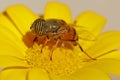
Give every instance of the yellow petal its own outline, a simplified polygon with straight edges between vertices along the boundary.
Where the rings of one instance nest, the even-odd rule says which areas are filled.
[[[45,8],[44,14],[44,18],[47,19],[52,19],[50,18],[54,19],[52,18],[57,19],[61,19],[67,22],[67,23],[71,23],[71,14],[70,10],[68,6],[64,4],[56,2],[48,2]]]
[[[108,75],[101,71],[97,69],[87,68],[83,69],[85,68],[81,69],[69,76],[63,76],[65,77],[61,76],[57,77],[56,76],[52,76],[52,80],[110,80],[110,77],[109,79]]]
[[[0,68],[2,68],[12,66],[26,66],[27,64],[25,60],[14,56],[0,55]]]
[[[50,80],[47,73],[43,70],[38,68],[35,68],[31,69],[28,75],[28,80]]]
[[[112,59],[99,59],[97,60],[96,60],[93,62],[88,66],[86,67],[90,67],[100,69],[109,74],[120,75],[120,60]]]
[[[102,16],[94,12],[90,11],[86,11],[82,13],[76,17],[75,21],[77,26],[85,29],[86,30],[87,30],[93,33],[95,36],[98,35],[101,30],[104,26],[106,22],[106,19]]]
[[[115,51],[108,53],[98,58],[98,59],[109,58],[116,59],[120,60],[120,51]]]
[[[120,47],[120,32],[118,31],[110,31],[106,32],[102,34],[99,36],[98,37],[94,45],[93,45],[87,50],[86,50],[91,56],[96,57],[102,56],[102,55],[107,53],[108,52],[112,50],[114,50]]]
[[[0,73],[0,80],[26,80],[27,72],[27,70],[25,69],[11,69],[3,71]]]
[[[4,54],[5,56],[5,54],[1,52],[5,52],[8,51],[9,53],[7,54],[13,53],[11,54],[15,53],[13,54],[18,55],[16,53],[20,54],[19,53],[22,55],[20,56],[24,56],[25,54],[26,49],[27,49],[23,42],[22,43],[22,39],[21,41],[18,36],[13,32],[15,31],[12,31],[7,27],[0,25],[0,36],[1,34],[2,38],[0,38],[0,45],[1,43],[0,49],[1,53],[0,54]]]
[[[15,5],[11,6],[6,9],[6,13],[7,15],[10,19],[15,25],[18,29],[23,35],[28,31],[30,30],[30,27],[34,20],[38,18],[38,16],[36,15],[29,9],[23,5]]]
[[[2,25],[7,28],[7,29],[11,31],[15,34],[17,38],[22,39],[22,35],[20,33],[12,23],[4,13],[0,13],[0,25]],[[5,32],[6,32],[6,31],[5,30]]]
[[[53,80],[67,80],[68,77],[64,76],[60,76],[52,75],[51,73],[50,78]]]
[[[97,80],[95,79],[100,80],[110,80],[110,79],[107,74],[99,70],[90,68],[85,68],[84,70],[84,68],[76,72],[70,76],[72,79],[73,80]]]

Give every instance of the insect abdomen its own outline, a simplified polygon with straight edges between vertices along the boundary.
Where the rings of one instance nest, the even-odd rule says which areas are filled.
[[[78,38],[76,32],[74,28],[70,28],[68,32],[61,36],[61,39],[67,41],[76,41]]]

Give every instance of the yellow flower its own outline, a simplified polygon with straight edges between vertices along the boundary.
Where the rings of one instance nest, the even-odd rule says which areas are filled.
[[[120,52],[118,49],[120,45],[120,32],[118,31],[110,31],[100,34],[99,34],[101,30],[106,22],[106,20],[103,16],[99,15],[98,14],[91,11],[87,11],[82,13],[76,17],[75,21],[77,26],[84,26],[84,29],[89,31],[95,35],[96,36],[96,40],[92,42],[93,41],[89,41],[79,40],[79,41],[83,48],[91,57],[97,59],[95,60],[88,60],[88,57],[81,52],[77,46],[75,46],[73,50],[61,48],[56,48],[53,55],[53,60],[51,61],[48,59],[50,51],[49,51],[48,47],[44,47],[42,53],[40,53],[40,48],[42,47],[36,44],[35,44],[31,47],[30,48],[25,45],[23,39],[23,35],[24,37],[29,30],[30,32],[30,27],[34,20],[38,18],[38,15],[34,13],[24,6],[22,5],[16,5],[8,7],[4,13],[0,13],[0,36],[1,34],[0,42],[1,46],[0,47],[0,69],[1,67],[0,76],[0,80],[97,80],[110,80],[110,79],[107,74],[113,74],[120,75],[120,69],[119,71],[120,63]],[[46,5],[44,15],[45,20],[46,19],[56,18],[57,19],[62,19],[68,23],[68,25],[72,23],[70,10],[69,9],[66,5],[60,3],[54,2],[50,2]],[[79,31],[81,27],[75,27],[77,31]],[[28,38],[27,42],[30,43],[29,40]],[[79,32],[76,33],[78,33],[79,36]]]

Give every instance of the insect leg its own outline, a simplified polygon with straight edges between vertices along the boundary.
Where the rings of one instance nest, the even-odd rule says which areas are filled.
[[[92,60],[97,60],[93,58],[86,52],[86,50],[85,52],[81,45],[77,42],[77,44],[82,52],[88,57]]]
[[[52,62],[52,58],[53,52],[57,46],[60,40],[58,39],[56,43],[53,47],[50,52],[50,59]]]
[[[49,41],[51,40],[47,38],[44,44],[43,44],[41,48],[41,52],[42,54],[42,50],[44,47],[48,42]]]

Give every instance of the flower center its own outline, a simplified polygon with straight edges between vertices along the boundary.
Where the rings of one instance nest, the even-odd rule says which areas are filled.
[[[79,56],[78,52],[80,52],[78,47],[76,45],[73,50],[69,49],[60,48],[56,48],[53,52],[52,56],[52,60],[50,60],[50,55],[51,51],[47,46],[42,49],[42,53],[41,50],[41,45],[34,44],[33,47],[28,49],[27,52],[26,58],[28,63],[30,66],[44,69],[49,73],[51,74],[62,75],[67,75],[72,73],[77,70],[81,68],[84,63],[83,64],[83,59]]]

